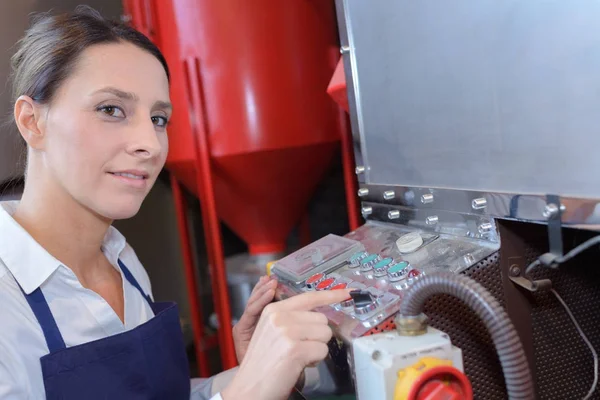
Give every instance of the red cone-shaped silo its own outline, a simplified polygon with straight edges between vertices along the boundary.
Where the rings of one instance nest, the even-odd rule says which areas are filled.
[[[251,253],[283,251],[288,234],[301,217],[314,190],[330,162],[340,137],[339,110],[326,92],[338,53],[334,6],[331,0],[171,0],[160,1],[159,14],[150,16],[153,20],[153,36],[167,58],[173,74],[172,97],[176,111],[169,132],[171,145],[167,166],[191,190],[202,198],[195,185],[193,134],[205,133],[209,141],[218,214],[227,225],[248,243]],[[187,113],[196,90],[201,97],[202,121],[196,120]],[[204,125],[194,131],[194,124]]]
[[[214,213],[245,241],[253,254],[272,254],[284,251],[288,234],[305,212],[308,201],[329,164],[340,139],[345,123],[338,107],[327,94],[327,88],[339,57],[334,2],[329,0],[124,0],[126,13],[131,16],[133,25],[152,39],[165,54],[171,71],[171,97],[175,111],[168,130],[170,149],[166,167],[177,177],[174,181],[175,195],[179,192],[179,181],[201,199],[216,310],[221,328],[229,324],[230,312],[220,237]],[[193,264],[188,253],[185,262],[198,356],[205,364],[204,343],[197,302]],[[219,329],[221,353],[225,369],[236,364],[230,329]],[[183,243],[188,243],[183,206],[178,204],[178,217]]]

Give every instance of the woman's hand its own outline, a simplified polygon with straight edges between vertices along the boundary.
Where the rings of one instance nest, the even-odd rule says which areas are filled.
[[[264,275],[255,286],[250,296],[244,312],[239,321],[233,328],[233,336],[236,354],[238,362],[241,363],[247,351],[251,339],[263,310],[273,300],[277,285],[277,281]]]
[[[227,388],[221,393],[224,400],[248,399],[259,400],[279,400],[287,398],[305,367],[322,361],[328,354],[328,343],[332,336],[332,331],[324,314],[312,311],[315,307],[338,303],[348,298],[350,290],[336,290],[334,291],[309,292],[266,306],[260,318],[243,360],[235,377]]]

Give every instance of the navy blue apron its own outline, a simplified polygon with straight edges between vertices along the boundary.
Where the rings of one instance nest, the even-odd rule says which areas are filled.
[[[140,400],[157,399],[190,400],[190,376],[178,311],[176,303],[154,303],[143,291],[136,280],[124,264],[119,259],[119,265],[128,282],[135,286],[148,302],[155,315],[152,319],[132,330],[105,338],[67,348],[43,294],[40,288],[25,296],[42,328],[50,353],[40,358],[47,400],[76,400],[117,399]]]

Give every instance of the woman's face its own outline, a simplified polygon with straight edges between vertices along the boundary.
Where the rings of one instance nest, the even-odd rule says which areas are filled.
[[[128,218],[136,214],[164,165],[168,150],[166,124],[171,114],[168,79],[161,63],[151,54],[129,43],[94,45],[83,52],[71,74],[58,89],[48,108],[44,128],[43,160],[52,180],[79,203],[101,216],[110,220]]]

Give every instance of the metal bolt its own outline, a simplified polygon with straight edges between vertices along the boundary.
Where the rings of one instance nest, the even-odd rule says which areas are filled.
[[[492,230],[493,226],[491,223],[482,223],[479,227],[478,229],[480,234],[483,234],[488,232]]]
[[[543,213],[543,217],[549,219],[550,219],[557,215],[559,211],[559,209],[557,205],[553,203],[551,203],[547,205],[546,206]]]
[[[434,197],[433,194],[425,194],[421,196],[421,202],[424,204],[428,204],[433,202],[434,201]]]
[[[487,205],[487,200],[484,198],[477,198],[472,201],[472,208],[477,210],[478,209],[482,209],[486,207]]]
[[[388,212],[388,218],[391,219],[396,219],[400,218],[400,212],[397,210],[393,210]]]
[[[349,53],[350,51],[350,50],[349,46],[342,46],[340,49],[340,54],[342,54]]]
[[[520,267],[514,264],[510,267],[509,271],[510,275],[514,277],[516,277],[520,276],[521,272]]]
[[[357,175],[362,174],[365,172],[365,167],[363,166],[356,166],[355,171],[355,172]]]
[[[439,220],[438,216],[430,216],[426,218],[426,224],[429,225],[433,225],[437,224]]]
[[[362,207],[362,214],[363,216],[367,216],[371,214],[372,214],[373,210],[371,206],[364,206],[366,207]]]
[[[393,191],[385,191],[383,194],[384,201],[385,200],[390,200],[394,198],[395,196],[395,192]]]
[[[367,188],[360,188],[358,191],[358,196],[360,197],[364,197],[368,195],[369,193],[369,189]]]
[[[466,264],[470,266],[471,265],[475,262],[475,258],[474,257],[471,253],[467,253],[463,258]]]

